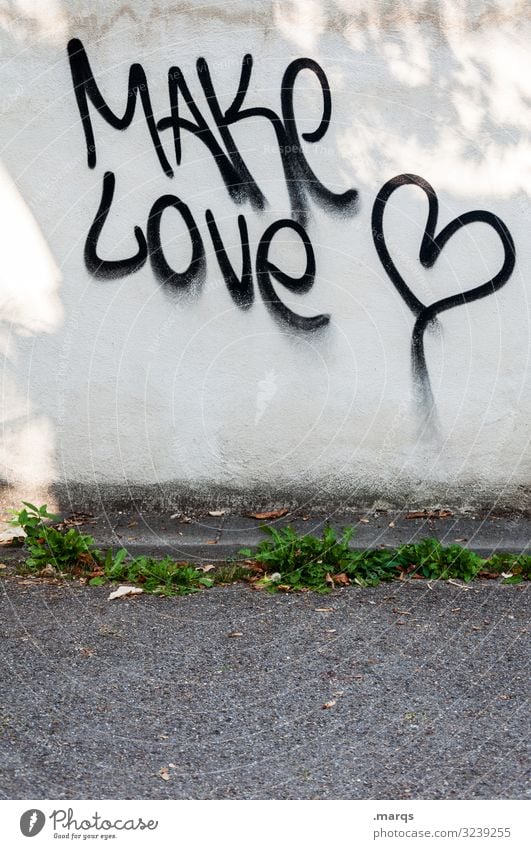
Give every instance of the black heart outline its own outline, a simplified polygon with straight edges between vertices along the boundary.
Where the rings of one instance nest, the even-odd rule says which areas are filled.
[[[411,352],[413,372],[422,387],[422,400],[433,407],[433,400],[424,350],[424,333],[428,324],[434,320],[438,314],[453,307],[470,303],[494,293],[507,282],[515,266],[515,244],[505,223],[492,212],[482,210],[468,211],[450,222],[435,236],[439,208],[437,196],[431,184],[419,176],[412,174],[401,174],[392,178],[383,185],[374,202],[372,213],[372,234],[378,256],[387,274],[403,299],[417,317],[412,332]],[[499,271],[487,282],[471,289],[441,299],[427,306],[416,297],[398,271],[386,247],[383,229],[383,217],[386,204],[393,192],[404,185],[415,185],[422,189],[428,198],[428,215],[419,253],[419,259],[424,268],[432,268],[446,243],[461,228],[471,223],[482,222],[491,226],[500,238],[504,251],[504,261]]]

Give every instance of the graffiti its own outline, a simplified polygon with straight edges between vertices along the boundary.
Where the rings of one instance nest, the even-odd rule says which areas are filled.
[[[231,127],[242,121],[257,117],[265,119],[273,128],[290,198],[293,218],[303,225],[308,221],[308,197],[333,212],[344,214],[357,212],[358,191],[354,188],[338,195],[325,187],[307,162],[300,140],[294,106],[295,84],[300,73],[305,70],[310,71],[318,81],[323,97],[323,106],[317,129],[301,134],[307,143],[318,143],[328,131],[331,115],[331,96],[329,83],[323,69],[313,59],[303,58],[292,61],[285,71],[281,85],[281,116],[270,108],[258,106],[243,108],[250,84],[254,59],[249,53],[243,58],[237,91],[229,107],[223,111],[219,103],[208,64],[204,58],[197,59],[196,70],[209,109],[225,148],[220,145],[191,92],[180,67],[170,67],[168,75],[169,114],[155,121],[145,70],[138,62],[130,66],[127,90],[126,107],[121,117],[115,114],[107,104],[95,80],[84,46],[79,39],[73,39],[67,44],[72,80],[85,137],[88,167],[95,168],[97,160],[97,148],[89,108],[89,101],[104,121],[117,130],[124,130],[132,124],[139,96],[152,143],[163,172],[169,177],[174,177],[174,170],[167,157],[160,134],[170,129],[172,136],[176,165],[180,166],[183,160],[183,131],[191,133],[205,145],[212,156],[232,200],[239,204],[248,201],[254,209],[263,210],[267,205],[266,198],[248,169],[231,133]],[[183,117],[180,110],[180,102],[184,103],[193,117],[193,121]]]
[[[234,139],[232,130],[238,123],[260,118],[273,129],[277,146],[267,148],[281,166],[292,217],[280,219],[267,226],[257,244],[254,267],[246,217],[241,213],[237,219],[241,259],[229,256],[212,209],[205,209],[204,222],[228,291],[237,308],[248,310],[255,301],[254,272],[258,292],[273,318],[293,330],[315,331],[329,324],[330,315],[301,316],[288,307],[280,297],[274,283],[298,295],[309,292],[315,281],[317,260],[307,230],[312,202],[331,214],[354,215],[359,208],[357,188],[336,194],[324,185],[309,165],[302,142],[317,144],[323,139],[331,123],[332,101],[328,77],[317,62],[309,58],[299,58],[289,63],[282,77],[279,112],[261,105],[244,105],[249,98],[254,58],[249,53],[243,57],[237,89],[228,106],[222,109],[208,62],[203,57],[196,61],[196,74],[209,112],[196,101],[180,67],[170,66],[167,77],[169,112],[158,119],[154,116],[146,73],[139,63],[132,64],[128,73],[126,105],[121,115],[115,113],[107,103],[95,79],[83,42],[72,38],[67,47],[73,85],[85,139],[88,168],[96,168],[97,146],[90,107],[114,129],[122,131],[131,126],[139,103],[155,155],[164,175],[171,180],[186,158],[186,137],[192,136],[208,149],[231,200],[238,205],[248,204],[254,212],[261,213],[268,208],[267,196],[254,178]],[[438,202],[435,191],[425,179],[411,174],[401,174],[386,182],[377,195],[372,211],[372,232],[376,251],[385,271],[414,316],[411,343],[412,370],[421,401],[426,408],[434,407],[424,345],[425,331],[443,312],[493,294],[507,282],[515,265],[514,242],[504,222],[491,212],[480,210],[465,212],[437,232]],[[428,200],[428,213],[419,253],[420,264],[427,269],[432,268],[451,237],[468,224],[480,222],[490,225],[501,241],[504,257],[500,270],[485,283],[427,304],[422,303],[399,272],[389,252],[384,235],[384,211],[389,198],[400,186],[412,185],[422,189]],[[173,293],[202,287],[207,275],[207,258],[203,234],[187,202],[175,194],[164,194],[152,203],[145,227],[133,226],[137,251],[121,260],[108,260],[99,255],[98,243],[113,206],[116,186],[115,174],[105,171],[99,206],[86,238],[84,256],[87,269],[97,279],[111,280],[135,273],[149,261],[154,276],[163,289]],[[323,98],[314,129],[300,134],[295,107],[295,88],[301,72],[311,75]],[[184,270],[175,270],[167,260],[161,237],[161,221],[167,215],[178,216],[178,232],[188,235],[192,257]],[[288,234],[297,238],[305,260],[304,272],[298,276],[289,275],[270,260],[272,244]],[[169,137],[173,153],[170,158],[164,143]],[[184,106],[190,117],[182,115]]]
[[[125,130],[133,121],[139,99],[156,156],[165,175],[171,179],[176,174],[166,154],[160,135],[170,129],[177,168],[183,163],[183,133],[190,133],[202,142],[211,154],[230,197],[237,205],[247,202],[259,213],[267,207],[267,199],[250,172],[231,134],[231,127],[241,121],[258,117],[269,121],[274,131],[291,207],[292,219],[281,219],[269,226],[260,240],[256,255],[256,277],[259,291],[274,318],[294,329],[315,330],[327,324],[329,315],[305,317],[290,310],[282,301],[272,285],[272,279],[294,292],[307,293],[315,280],[315,256],[306,228],[309,215],[309,199],[335,214],[354,214],[358,207],[358,191],[354,188],[338,195],[325,187],[307,162],[299,135],[294,105],[294,92],[298,75],[305,70],[311,72],[319,83],[323,99],[322,112],[316,129],[301,136],[308,143],[320,142],[329,127],[331,115],[331,97],[329,84],[323,69],[312,59],[297,59],[289,64],[284,74],[281,89],[281,115],[266,107],[244,107],[251,79],[253,59],[249,53],[243,58],[237,91],[229,107],[222,111],[208,65],[204,58],[197,59],[196,70],[207,104],[224,147],[219,143],[194,98],[180,68],[172,66],[168,72],[169,115],[155,120],[146,74],[139,63],[132,64],[129,71],[126,108],[121,116],[115,114],[106,102],[96,82],[83,43],[73,38],[67,46],[73,84],[85,137],[88,167],[95,168],[97,160],[97,146],[88,102],[105,121],[116,130]],[[167,194],[155,201],[148,216],[146,233],[138,226],[133,227],[138,250],[135,254],[121,260],[106,260],[98,254],[98,243],[113,203],[116,181],[113,172],[105,172],[100,203],[86,239],[84,256],[87,270],[98,279],[109,280],[135,273],[149,260],[156,280],[166,289],[176,291],[202,284],[206,276],[206,256],[202,237],[189,206],[177,195]],[[247,222],[243,215],[238,216],[242,263],[241,276],[237,274],[224,246],[213,212],[207,208],[205,215],[206,224],[227,289],[238,307],[246,310],[254,301],[252,267]],[[180,216],[191,241],[192,257],[185,271],[176,271],[167,262],[160,236],[161,220],[165,211],[173,208]],[[291,230],[299,236],[306,255],[306,268],[301,277],[295,279],[270,262],[268,256],[272,238],[282,230]],[[180,113],[180,102],[185,104],[193,119],[189,120]]]
[[[412,332],[411,349],[412,367],[415,380],[420,389],[421,399],[426,406],[433,407],[433,399],[424,348],[424,335],[428,326],[435,321],[439,314],[449,309],[467,304],[492,294],[498,290],[508,281],[515,264],[515,248],[513,240],[504,222],[493,213],[481,210],[469,211],[454,219],[437,234],[438,206],[437,196],[432,186],[421,177],[411,174],[401,174],[388,181],[379,191],[372,210],[372,230],[375,247],[384,269],[397,290],[416,318]],[[503,265],[492,278],[480,285],[444,298],[427,305],[417,298],[399,272],[390,255],[385,240],[383,225],[384,210],[389,198],[396,190],[405,185],[414,185],[422,189],[428,198],[428,214],[419,254],[420,263],[427,269],[432,268],[449,239],[462,228],[472,223],[481,222],[488,224],[500,238],[504,253]]]
[[[161,285],[175,292],[191,287],[199,288],[206,278],[206,257],[203,240],[194,218],[187,204],[175,195],[164,195],[155,201],[148,216],[147,239],[139,225],[133,229],[139,250],[132,256],[119,260],[104,260],[98,254],[98,242],[113,201],[116,181],[113,172],[105,172],[103,180],[103,189],[99,207],[86,239],[84,256],[87,269],[96,278],[106,280],[124,277],[141,269],[149,257],[154,275]],[[260,239],[256,254],[256,272],[259,290],[268,309],[274,318],[296,330],[316,330],[329,322],[329,315],[302,316],[289,309],[280,299],[271,282],[271,277],[292,292],[303,294],[310,290],[315,280],[315,255],[308,235],[302,225],[290,219],[280,219],[269,226]],[[212,210],[206,209],[205,218],[227,287],[235,303],[244,309],[251,305],[253,298],[251,261],[247,225],[243,214],[238,218],[242,256],[242,275],[239,279],[226,252]],[[161,241],[160,230],[163,212],[173,207],[180,215],[190,238],[192,257],[186,270],[178,272],[168,264]],[[269,252],[274,237],[282,230],[291,230],[299,236],[306,255],[306,269],[300,277],[294,277],[283,271],[269,260]]]

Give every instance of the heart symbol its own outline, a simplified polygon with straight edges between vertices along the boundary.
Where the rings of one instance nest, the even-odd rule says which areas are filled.
[[[501,219],[491,212],[480,210],[467,212],[451,221],[436,236],[435,232],[438,216],[438,199],[433,187],[421,177],[411,174],[401,174],[389,180],[380,190],[374,202],[372,213],[372,234],[377,253],[386,272],[403,299],[417,318],[412,333],[412,360],[413,372],[421,388],[421,399],[433,408],[433,401],[424,351],[424,333],[428,324],[434,320],[438,314],[453,307],[470,303],[494,293],[508,281],[515,264],[515,245],[507,227]],[[457,231],[471,223],[482,222],[490,225],[500,238],[504,252],[504,259],[500,270],[488,281],[476,287],[441,299],[427,306],[416,297],[400,274],[390,255],[385,242],[383,227],[383,215],[387,202],[394,191],[403,185],[415,185],[422,189],[428,198],[428,215],[419,253],[419,261],[426,269],[433,266],[447,242]]]

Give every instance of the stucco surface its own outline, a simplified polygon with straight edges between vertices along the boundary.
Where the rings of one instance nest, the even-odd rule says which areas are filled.
[[[525,508],[530,477],[529,426],[531,409],[529,288],[531,184],[529,10],[521,3],[249,2],[9,2],[0,3],[2,98],[0,105],[1,190],[0,337],[3,389],[1,455],[2,477],[13,493],[34,497],[41,493],[79,503],[87,495],[118,500],[134,494],[154,505],[176,499],[242,504],[251,502],[492,505]],[[135,113],[127,129],[115,129],[87,102],[95,148],[88,151],[66,45],[80,39],[104,102],[119,117],[136,95]],[[230,187],[219,168],[228,144],[215,120],[197,70],[207,66],[222,112],[234,102],[242,69],[250,70],[243,108],[256,111],[231,125],[232,141],[253,180]],[[126,274],[122,263],[139,249],[134,227],[147,237],[157,199],[178,196],[193,217],[205,267],[185,277],[192,253],[189,231],[179,210],[166,208],[159,219],[160,253],[152,240],[142,268]],[[239,216],[244,216],[248,235],[251,280],[246,304],[231,295],[209,231],[206,210],[212,214],[237,277],[242,270]],[[99,258],[120,263],[120,276],[99,278],[87,258],[88,236],[101,203],[105,173],[114,175],[114,196],[96,244]],[[489,284],[505,267],[506,275],[478,300],[463,299],[427,322],[422,334],[424,365],[412,348],[417,317],[406,292],[424,307]],[[308,270],[308,250],[315,256],[315,276],[295,292],[271,277],[274,296],[301,319],[298,326],[270,302],[264,281],[266,258],[295,279]],[[179,89],[180,165],[171,127],[168,69],[178,67],[190,93],[189,105]],[[452,222],[458,221],[429,268],[418,259],[434,199],[439,203],[430,246]],[[375,231],[374,214],[383,185],[403,174],[416,175],[432,187],[398,182],[382,210],[382,228]],[[296,126],[300,149],[286,152],[272,121],[257,110],[273,110],[285,129]],[[292,78],[293,122],[286,113],[287,71],[297,59],[313,60]],[[140,99],[148,92],[162,150],[157,153]],[[128,98],[129,68],[140,64],[147,85]],[[190,123],[204,122],[222,151],[218,159]],[[323,84],[315,67],[326,75],[331,107],[329,123],[323,127]],[[265,260],[268,227],[296,220],[308,238],[285,225],[272,237]],[[156,262],[162,254],[179,279],[163,280]],[[314,330],[304,318],[325,315],[330,320]],[[356,189],[356,203],[329,200]],[[251,198],[253,185],[264,198],[263,209]],[[160,163],[164,155],[174,174],[170,178]],[[382,260],[382,243],[393,263]]]

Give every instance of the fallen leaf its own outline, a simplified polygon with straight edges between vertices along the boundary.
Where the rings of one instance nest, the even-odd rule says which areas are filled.
[[[192,521],[193,520],[189,517],[184,516],[180,518],[180,523],[191,523]]]
[[[236,637],[240,637],[243,636],[243,632],[237,631],[232,631],[234,632],[230,632],[227,636],[232,638]]]
[[[108,600],[112,600],[124,597],[130,595],[134,595],[143,593],[143,589],[137,587],[127,586],[123,585],[118,587],[118,589],[114,591],[108,596]]]
[[[22,527],[18,526],[11,526],[13,527],[8,527],[0,531],[0,543],[11,543],[13,540],[27,537],[26,533]]]
[[[325,577],[325,582],[333,587],[334,585],[334,580],[330,574],[328,572]]]
[[[218,543],[218,540],[207,540],[205,544],[208,545],[214,545]]]
[[[178,513],[178,512],[171,515],[170,518],[173,519],[181,518],[181,513]]]
[[[346,574],[344,573],[340,573],[333,576],[333,582],[337,584],[343,585],[347,585],[350,584],[350,580]]]
[[[51,577],[55,577],[57,574],[56,570],[54,568],[51,564],[47,564],[39,573],[39,576],[45,577],[47,576]]]
[[[224,510],[214,510],[208,512],[208,515],[212,517],[220,517],[224,515],[226,511]]]
[[[392,611],[394,613],[400,615],[411,615],[411,612],[409,611],[401,610],[397,608],[393,608]]]
[[[6,569],[7,567],[7,565],[5,564],[0,564],[0,569]]]
[[[317,612],[332,612],[334,608],[330,607],[326,607],[320,608],[322,607],[318,608],[313,609]]]
[[[215,566],[212,564],[206,564],[198,567],[199,570],[206,573],[211,571],[215,569]]]
[[[282,592],[290,592],[292,591],[292,587],[290,585],[282,584],[278,584],[276,589]]]
[[[289,508],[282,508],[280,509],[271,511],[263,512],[249,513],[247,517],[253,518],[259,520],[265,520],[281,518],[289,513]]]
[[[425,510],[419,511],[414,511],[410,512],[405,515],[405,519],[414,519],[421,518],[428,519],[445,518],[453,516],[452,511],[448,510],[444,510],[440,510],[430,511]]]
[[[333,707],[337,702],[336,698],[331,700],[323,704],[323,709],[329,709]]]
[[[169,771],[167,767],[164,767],[159,770],[158,775],[165,781],[166,781],[170,780],[170,776]]]
[[[86,657],[91,657],[95,652],[96,651],[92,648],[83,646],[79,648],[79,651]]]
[[[388,527],[393,528],[395,527],[395,523],[396,522],[392,521],[388,524]]]
[[[335,633],[337,632],[336,629],[327,629],[326,628],[325,633]]]
[[[359,523],[367,524],[369,523],[369,519],[365,518],[361,518],[359,521],[361,522]]]

